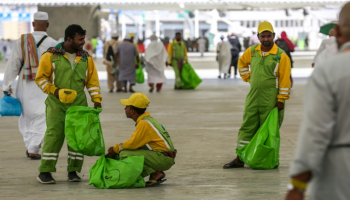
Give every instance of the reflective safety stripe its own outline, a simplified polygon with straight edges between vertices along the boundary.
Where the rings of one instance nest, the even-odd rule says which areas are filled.
[[[290,88],[279,88],[279,90],[290,90]]]
[[[238,147],[242,147],[247,145],[240,144],[237,144]]]
[[[45,155],[50,156],[58,156],[58,153],[42,153],[43,156],[47,156]]]
[[[91,87],[93,88],[89,88],[88,91],[95,90],[100,90],[100,87]]]
[[[122,145],[123,147],[123,143],[120,143],[119,148],[120,146],[120,150],[123,150]]]
[[[290,93],[286,92],[279,92],[279,94],[283,94],[290,95]]]
[[[55,71],[55,63],[52,63],[52,66]]]
[[[278,78],[276,74],[279,66],[279,63],[277,63],[274,71],[274,75],[277,77],[276,80],[276,88],[278,88],[279,84]]]
[[[39,86],[43,83],[49,81],[46,79],[43,80],[38,83],[38,87]]]
[[[250,141],[239,140],[236,142],[240,143],[244,143],[248,144]]]
[[[249,68],[242,68],[244,69],[239,69],[239,71],[249,71]]]
[[[83,160],[83,158],[82,157],[78,157],[68,156],[68,158],[75,160]]]
[[[45,86],[50,82],[47,82],[41,86],[41,89],[44,90]]]
[[[149,146],[151,145],[147,144],[146,145],[149,150],[154,150]]]
[[[162,134],[157,130],[159,129],[156,129],[150,121],[146,120],[144,120],[148,122],[158,135],[164,142],[169,149],[171,149],[168,143],[164,138]]]
[[[77,152],[74,152],[68,151],[68,154],[75,155],[83,156],[83,155]]]
[[[42,160],[57,160],[57,157],[41,157]]]
[[[240,75],[242,75],[250,73],[249,71],[245,72],[240,73]]]
[[[94,95],[100,94],[100,92],[94,92],[90,94],[91,96]]]

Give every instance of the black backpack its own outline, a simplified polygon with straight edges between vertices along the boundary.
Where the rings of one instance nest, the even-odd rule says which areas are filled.
[[[113,60],[114,56],[114,52],[113,49],[111,45],[109,45],[106,56],[106,60],[109,61],[113,61],[114,59]]]
[[[283,50],[284,50],[284,52],[288,55],[290,53],[290,49],[289,49],[288,45],[285,40],[281,39],[279,39],[275,41],[276,45]]]

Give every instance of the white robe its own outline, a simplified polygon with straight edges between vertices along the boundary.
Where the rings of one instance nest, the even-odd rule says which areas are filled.
[[[319,64],[323,62],[325,62],[336,54],[338,53],[338,46],[335,37],[331,37],[328,39],[323,41],[314,59],[314,61],[315,65]]]
[[[9,88],[19,74],[17,85],[16,92],[16,98],[21,102],[22,108],[22,113],[19,119],[19,129],[24,139],[25,144],[29,153],[38,154],[41,146],[46,129],[45,110],[45,102],[47,95],[36,85],[35,81],[28,81],[23,79],[23,70],[19,73],[23,59],[21,47],[21,39],[18,39],[15,44],[10,57],[7,63],[4,75],[2,90],[5,91],[9,91]],[[40,59],[42,54],[50,47],[57,45],[57,41],[48,36],[41,44],[38,50],[38,58]],[[46,35],[46,32],[38,31],[34,31],[32,34],[37,44],[43,36]]]
[[[163,43],[156,41],[152,41],[147,47],[145,51],[145,58],[144,56],[146,66],[145,66],[147,74],[148,74],[148,83],[166,83],[166,78],[164,73],[165,65],[166,62],[168,57],[167,51],[166,51],[164,46]]]
[[[198,47],[199,51],[203,54],[203,53],[205,50],[206,40],[204,38],[200,38],[199,40],[198,38],[197,44],[198,42]]]
[[[295,176],[307,171],[312,171],[312,178],[309,186],[310,200],[348,200],[350,196],[350,192],[349,188],[350,182],[350,158],[349,154],[350,150],[350,146],[335,148],[334,145],[344,144],[350,145],[350,72],[349,68],[350,58],[350,52],[337,54],[325,62],[317,64],[314,71],[309,80],[305,94],[305,100],[302,123],[300,128],[298,140],[296,149],[295,160],[292,164],[290,171],[290,176]]]
[[[219,51],[218,56],[219,69],[219,73],[227,73],[231,64],[231,57],[232,57],[231,53],[232,45],[227,41],[221,41],[223,42],[219,42],[217,46],[217,51]]]

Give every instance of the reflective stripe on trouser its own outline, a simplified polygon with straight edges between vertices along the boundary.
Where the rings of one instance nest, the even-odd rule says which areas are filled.
[[[145,177],[151,174],[156,171],[165,171],[169,169],[175,164],[174,159],[169,157],[165,156],[159,152],[155,151],[146,150],[142,149],[137,149],[139,150],[124,150],[120,152],[120,159],[122,160],[128,158],[126,157],[135,156],[144,156],[144,165],[142,174],[142,177]]]
[[[43,147],[42,150],[42,156],[41,163],[39,168],[39,172],[56,172],[56,166],[58,155],[61,149],[65,139],[64,129],[65,123],[65,116],[66,110],[70,107],[70,103],[69,105],[61,103],[57,98],[52,95],[49,95],[46,101],[46,117],[47,129],[45,134]],[[73,149],[68,146],[68,164],[67,171],[76,171],[80,172],[83,164],[83,155],[77,152]],[[78,103],[84,105],[84,99],[81,99],[83,103]],[[57,154],[56,156],[53,154]]]
[[[243,121],[240,129],[238,134],[237,145],[237,149],[242,147],[248,145],[251,140],[260,127],[265,121],[270,113],[276,105],[277,100],[278,88],[251,88],[246,98],[243,116]],[[283,121],[284,114],[284,110],[279,112],[279,126],[281,126]]]
[[[179,69],[178,65],[178,61],[177,60],[173,60],[172,62],[172,66],[175,73],[175,85],[176,87],[180,87],[182,86],[182,82],[181,77],[182,65]]]

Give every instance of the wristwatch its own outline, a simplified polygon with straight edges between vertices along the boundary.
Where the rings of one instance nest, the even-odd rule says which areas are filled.
[[[305,189],[301,189],[296,187],[290,183],[287,185],[288,192],[289,191],[294,190],[295,189],[301,193],[304,193],[305,191]]]

